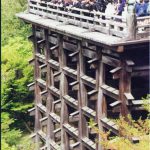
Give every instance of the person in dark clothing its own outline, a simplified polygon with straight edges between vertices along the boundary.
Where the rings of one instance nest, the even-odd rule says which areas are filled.
[[[122,15],[123,10],[124,12],[125,3],[126,5],[126,0],[120,0],[120,1],[117,11],[117,15]]]
[[[140,0],[140,2],[137,2],[135,6],[135,10],[136,14],[137,17],[144,16],[148,15],[147,14],[147,9],[148,5],[146,3],[145,4],[143,0]]]

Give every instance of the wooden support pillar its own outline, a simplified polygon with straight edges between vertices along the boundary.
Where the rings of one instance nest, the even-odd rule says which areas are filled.
[[[96,78],[97,83],[98,83],[96,87],[98,91],[97,107],[96,109],[97,114],[96,118],[99,130],[103,130],[102,125],[100,121],[100,117],[101,118],[104,116],[103,111],[104,107],[103,109],[104,102],[102,101],[104,101],[104,97],[101,87],[102,83],[103,85],[104,79],[104,68],[103,68],[104,66],[102,62],[102,48],[100,47],[99,46],[97,50],[99,55],[98,58],[99,56],[99,61],[98,65],[99,63],[98,67],[99,66],[97,70],[97,80]],[[98,149],[96,150],[102,150],[102,148],[100,144],[99,145],[99,141],[96,148]],[[102,140],[101,139],[100,135],[98,135],[98,141]]]
[[[119,87],[119,99],[121,102],[120,112],[122,116],[127,117],[127,116],[129,113],[129,111],[127,105],[127,99],[125,97],[125,93],[131,93],[131,73],[127,72],[126,70],[126,66],[125,55],[124,57],[122,53],[121,58],[121,64],[122,70],[120,72]]]
[[[63,49],[63,37],[62,35],[58,35],[59,51],[58,53],[60,65],[60,73],[61,71],[60,80],[60,91],[61,107],[61,120],[60,124],[61,130],[61,148],[62,150],[66,149],[64,150],[69,150],[69,143],[68,143],[69,141],[67,133],[66,134],[65,130],[63,126],[65,122],[66,124],[68,121],[68,113],[67,106],[63,98],[63,96],[67,94],[68,93],[67,80],[63,71],[63,67],[67,66],[66,65],[66,55]]]
[[[36,26],[34,25],[32,25],[32,30],[34,38],[33,42],[34,40],[33,46],[34,44],[34,52],[33,52],[35,60],[34,63],[35,63],[34,66],[34,73],[35,85],[35,89],[34,94],[35,92],[34,96],[35,94],[35,126],[34,130],[36,134],[35,140],[37,148],[38,150],[39,148],[39,135],[37,133],[39,129],[40,131],[40,127],[41,129],[39,118],[40,120],[41,116],[37,106],[36,106],[40,101],[40,90],[36,80],[38,79],[39,75],[39,67],[38,67],[39,65],[37,57],[35,56],[37,52],[37,45],[36,30]]]
[[[134,0],[129,0],[127,4],[128,4],[127,11],[128,12],[126,17],[127,25],[127,38],[125,39],[130,40],[135,40],[136,38],[136,32],[137,28],[136,30],[137,23],[135,11],[135,5],[136,1]]]

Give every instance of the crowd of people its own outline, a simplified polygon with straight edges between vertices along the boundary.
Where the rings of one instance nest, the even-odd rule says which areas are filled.
[[[105,13],[107,15],[118,15],[122,16],[126,15],[127,11],[127,4],[126,0],[52,0],[51,2],[55,4],[58,4],[63,6],[64,7],[68,6],[77,8],[84,9],[92,11],[99,11]],[[150,15],[150,0],[137,0],[135,6],[135,12],[137,17],[143,16],[147,16]]]

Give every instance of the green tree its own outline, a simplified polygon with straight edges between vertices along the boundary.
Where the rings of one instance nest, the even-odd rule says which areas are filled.
[[[1,2],[2,8],[1,6],[2,14],[2,21],[1,26],[2,24],[2,28],[1,37],[2,35],[1,41],[2,45],[4,45],[8,43],[10,37],[11,38],[16,36],[20,36],[26,38],[30,30],[29,25],[27,25],[22,21],[19,20],[15,15],[15,14],[25,10],[27,6],[27,1],[25,0],[2,0]]]
[[[101,131],[96,127],[94,121],[91,119],[89,123],[90,127],[94,129],[101,137],[101,141],[98,142],[105,148],[103,149],[116,150],[149,150],[150,144],[150,137],[149,139],[150,133],[150,126],[149,114],[148,114],[147,118],[143,120],[140,118],[137,120],[131,119],[133,118],[129,115],[126,119],[123,117],[118,118],[120,119],[112,120],[118,125],[119,135],[120,136],[114,136],[110,137],[111,130],[107,132]],[[145,98],[143,98],[145,102],[143,106],[148,112],[148,113],[150,112],[149,105],[149,95]],[[133,137],[139,140],[140,141],[135,144],[133,143],[132,140]]]

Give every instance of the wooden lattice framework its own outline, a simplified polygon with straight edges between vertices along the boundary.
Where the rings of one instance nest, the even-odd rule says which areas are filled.
[[[29,12],[18,14],[18,17],[32,24],[32,35],[28,38],[33,41],[34,47],[34,58],[28,62],[34,65],[34,77],[35,81],[28,86],[30,90],[34,90],[35,96],[35,107],[29,110],[30,114],[35,116],[35,126],[34,133],[32,136],[39,145],[39,149],[44,150],[60,150],[98,150],[102,149],[100,144],[95,143],[95,139],[102,139],[88,125],[89,119],[93,118],[100,130],[111,129],[113,134],[118,134],[118,126],[112,122],[109,118],[117,118],[121,115],[126,116],[130,113],[134,116],[138,116],[141,111],[145,112],[141,106],[143,102],[140,98],[148,93],[149,93],[149,58],[148,33],[147,29],[148,25],[142,26],[139,25],[137,28],[144,27],[145,30],[136,34],[135,38],[129,41],[122,38],[126,35],[126,30],[121,29],[126,27],[124,22],[118,23],[102,20],[100,26],[97,25],[94,31],[91,26],[94,22],[90,23],[89,18],[91,17],[82,16],[84,11],[82,10],[79,18],[70,14],[62,13],[60,8],[54,4],[29,0]],[[70,19],[66,20],[67,15],[71,15]],[[87,18],[86,22],[81,22]],[[145,19],[143,18],[137,18],[140,20]],[[78,24],[82,23],[81,28]],[[149,17],[144,18],[149,20]]]

